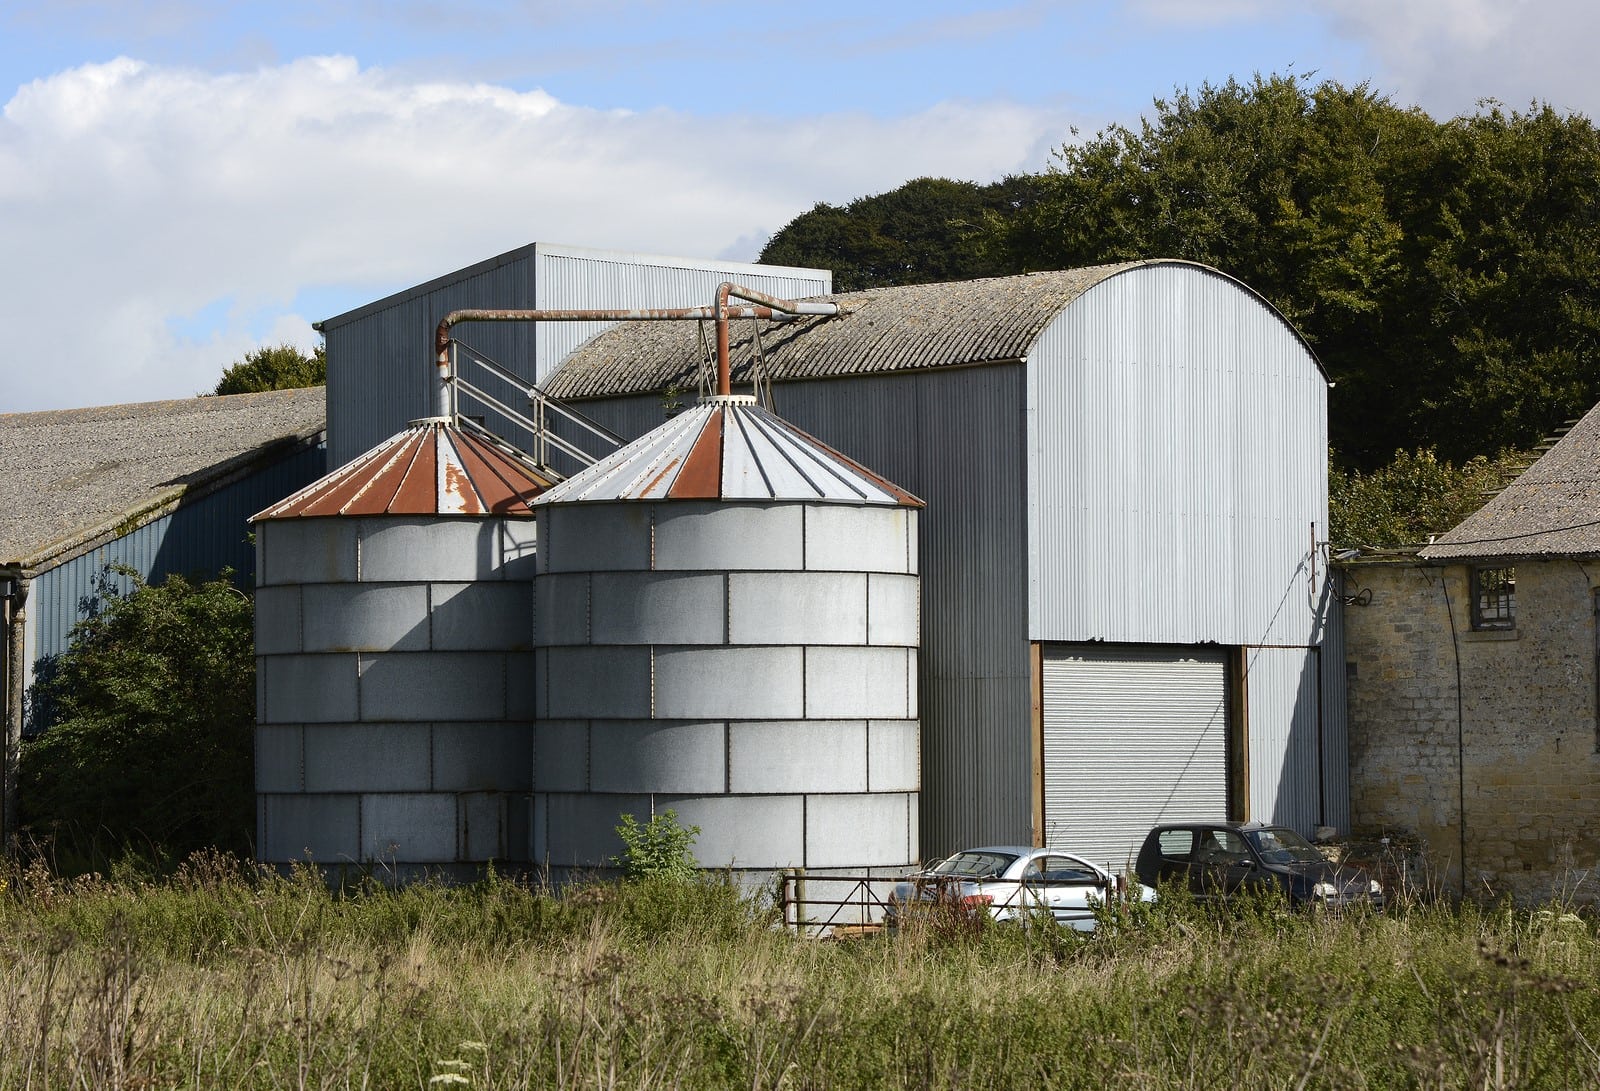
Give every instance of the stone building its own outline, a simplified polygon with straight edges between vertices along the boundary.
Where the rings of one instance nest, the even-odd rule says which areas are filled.
[[[1519,478],[1459,526],[1417,552],[1367,556],[1344,565],[1352,823],[1357,833],[1420,839],[1432,879],[1451,892],[1535,902],[1556,898],[1600,901],[1600,705],[1600,412],[1598,406]]]

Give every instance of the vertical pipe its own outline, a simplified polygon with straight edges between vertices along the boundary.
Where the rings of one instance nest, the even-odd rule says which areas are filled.
[[[22,731],[25,664],[26,601],[28,593],[28,580],[17,576],[12,594],[5,600],[6,628],[4,678],[4,727],[3,784],[0,788],[3,804],[0,808],[0,845],[7,854],[14,854],[20,846],[20,814],[17,795]]]
[[[729,295],[734,287],[731,282],[722,282],[716,293],[714,307],[716,338],[716,353],[718,373],[718,385],[717,392],[719,396],[731,396],[730,332],[727,311]]]

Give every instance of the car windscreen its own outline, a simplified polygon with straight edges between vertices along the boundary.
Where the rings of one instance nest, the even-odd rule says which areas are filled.
[[[1247,837],[1265,862],[1279,864],[1315,863],[1325,859],[1321,853],[1300,835],[1291,829],[1279,827],[1271,827],[1245,832]]]
[[[1014,854],[991,852],[962,852],[949,857],[932,869],[932,874],[976,878],[991,878],[1000,876],[1018,857]]]

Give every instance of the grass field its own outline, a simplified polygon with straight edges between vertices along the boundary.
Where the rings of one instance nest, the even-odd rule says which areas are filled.
[[[315,875],[265,876],[238,862],[211,856],[160,882],[131,875],[65,882],[39,866],[0,874],[0,1088],[139,1087],[1107,1088],[1592,1088],[1600,1085],[1600,944],[1593,921],[1563,913],[1422,904],[1338,917],[1287,913],[1269,902],[1204,909],[1174,897],[1087,940],[1052,930],[981,927],[947,916],[898,934],[839,942],[800,938],[773,927],[768,908],[716,883],[592,885],[554,893],[510,881],[331,894]]]

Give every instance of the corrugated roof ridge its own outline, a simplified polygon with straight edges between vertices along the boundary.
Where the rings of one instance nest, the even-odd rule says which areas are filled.
[[[1072,269],[930,284],[891,286],[816,297],[841,304],[846,314],[836,318],[810,318],[761,324],[768,371],[777,379],[807,378],[1019,359],[1061,308],[1101,281],[1139,266],[1171,263],[1165,258]],[[620,323],[576,350],[544,384],[551,396],[572,400],[654,390],[668,381],[692,376],[698,343],[693,330],[676,328],[678,323]],[[746,356],[752,334],[736,335],[736,356]],[[749,322],[738,322],[735,331],[751,328]]]

